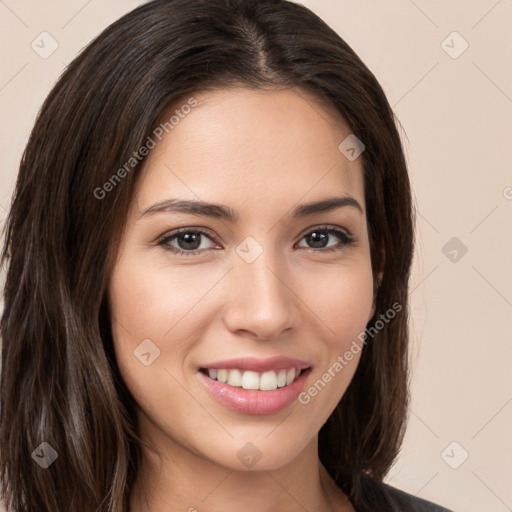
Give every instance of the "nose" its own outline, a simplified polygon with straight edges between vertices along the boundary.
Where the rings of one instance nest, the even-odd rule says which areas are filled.
[[[229,273],[230,277],[227,303],[224,315],[224,320],[227,327],[232,333],[244,335],[263,340],[275,339],[296,327],[299,317],[297,309],[298,298],[294,292],[294,287],[291,282],[291,273],[286,270],[286,263],[272,251],[266,249],[255,261],[249,263],[239,256],[235,256],[234,269]]]

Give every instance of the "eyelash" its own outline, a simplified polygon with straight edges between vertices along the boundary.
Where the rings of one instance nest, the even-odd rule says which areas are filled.
[[[210,233],[200,228],[191,228],[187,227],[176,230],[166,235],[158,240],[157,245],[162,247],[163,249],[182,256],[193,256],[209,249],[199,249],[187,251],[182,250],[169,245],[169,242],[181,234],[186,233],[199,233],[205,236],[214,242],[214,240]],[[348,232],[343,231],[339,229],[327,226],[318,226],[305,233],[300,240],[316,231],[322,231],[336,236],[341,241],[341,245],[334,247],[329,247],[320,249],[308,248],[304,248],[309,252],[317,253],[324,252],[334,252],[342,249],[347,246],[353,245],[357,240]]]

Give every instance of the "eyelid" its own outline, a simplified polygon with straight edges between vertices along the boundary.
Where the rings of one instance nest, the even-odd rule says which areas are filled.
[[[358,240],[353,233],[349,229],[340,226],[327,224],[322,225],[318,225],[308,228],[299,236],[299,240],[303,238],[306,235],[316,230],[334,230],[338,231],[343,232],[346,236],[354,241]]]
[[[205,234],[212,238],[216,238],[216,234],[211,230],[207,228],[200,226],[196,226],[190,225],[192,226],[187,226],[170,230],[159,237],[162,238],[178,234],[182,232],[200,232]]]

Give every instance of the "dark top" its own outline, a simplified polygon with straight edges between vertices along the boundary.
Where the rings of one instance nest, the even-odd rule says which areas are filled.
[[[362,495],[369,506],[355,506],[357,512],[453,512],[453,511],[400,490],[384,483],[379,482],[369,477],[365,477],[363,481],[363,490]]]

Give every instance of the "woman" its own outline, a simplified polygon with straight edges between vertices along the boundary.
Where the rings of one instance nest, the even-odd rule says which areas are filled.
[[[2,334],[0,469],[5,504],[10,511],[94,511],[153,512],[182,510],[375,511],[447,510],[383,484],[383,479],[399,452],[407,412],[407,291],[413,248],[413,216],[407,169],[391,109],[377,80],[342,39],[305,7],[283,0],[154,0],[128,14],[109,27],[72,62],[44,103],[24,154],[6,232],[3,260],[7,267]]]

